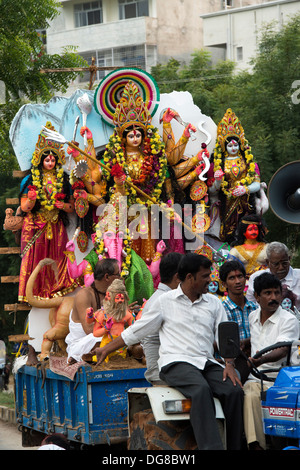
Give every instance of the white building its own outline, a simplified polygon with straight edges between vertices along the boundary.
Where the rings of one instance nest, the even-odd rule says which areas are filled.
[[[220,11],[226,14],[228,8],[236,5],[243,7],[256,3],[257,0],[89,0],[61,0],[61,14],[52,21],[47,31],[47,50],[49,54],[61,53],[64,46],[69,45],[76,46],[79,54],[85,58],[90,65],[93,56],[96,60],[96,65],[105,67],[112,66],[139,66],[149,72],[153,66],[159,63],[165,63],[172,57],[184,63],[188,61],[192,52],[203,47],[202,17],[207,21],[212,13],[212,21],[206,30],[210,28],[215,31],[215,21],[218,21],[218,16],[214,16],[214,12]],[[102,78],[105,72],[99,71],[97,81]],[[88,81],[90,76],[86,75],[83,81]]]
[[[295,14],[300,13],[300,0],[277,0],[253,5],[245,6],[242,8],[228,8],[225,10],[202,15],[203,25],[203,44],[212,54],[213,61],[229,59],[237,62],[237,70],[250,69],[249,60],[256,55],[260,35],[265,25],[275,22],[277,28],[279,29],[292,18]]]

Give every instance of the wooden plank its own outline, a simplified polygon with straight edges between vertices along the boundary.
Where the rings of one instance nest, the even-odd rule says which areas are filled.
[[[19,202],[19,198],[7,198],[6,200],[6,204],[9,205],[19,205],[20,201]]]
[[[21,252],[21,251],[20,247],[0,247],[0,254],[20,254]]]
[[[19,281],[19,276],[2,276],[1,279],[1,283],[18,283]]]
[[[26,304],[7,304],[5,305],[4,306],[4,310],[7,311],[27,311],[31,310],[31,306],[30,306]]]
[[[10,342],[21,342],[30,340],[35,339],[26,334],[20,334],[18,335],[12,335],[8,336],[9,343]]]
[[[28,171],[14,170],[13,173],[13,177],[20,178],[22,178],[28,174]]]

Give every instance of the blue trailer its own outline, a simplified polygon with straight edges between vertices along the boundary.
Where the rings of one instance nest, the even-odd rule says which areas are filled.
[[[82,445],[113,444],[128,440],[128,426],[127,422],[128,408],[128,390],[132,388],[150,386],[144,377],[145,368],[137,368],[117,370],[96,370],[89,365],[85,365],[78,370],[73,380],[53,372],[48,368],[42,368],[24,365],[17,371],[15,378],[15,395],[16,419],[22,434],[22,442],[23,446],[39,445],[44,434],[54,433],[63,433],[69,441]]]

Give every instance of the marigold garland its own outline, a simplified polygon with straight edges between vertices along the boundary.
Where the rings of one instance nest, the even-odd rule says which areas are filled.
[[[131,243],[129,230],[130,229],[126,228],[126,232],[124,235],[123,245],[123,249],[125,253],[122,263],[121,268],[121,276],[124,280],[129,275],[131,263]],[[96,252],[98,256],[106,257],[107,256],[106,252],[103,238],[103,234],[98,226],[96,226],[96,236],[94,242],[94,247]]]
[[[224,177],[221,183],[221,188],[224,194],[228,197],[233,197],[232,190],[236,187],[242,185],[248,187],[254,181],[257,176],[256,170],[256,166],[253,160],[253,156],[251,152],[251,147],[246,142],[245,149],[245,158],[248,169],[247,174],[245,177],[235,183],[235,186],[230,191],[226,189],[228,184]],[[218,170],[223,170],[221,164],[222,166],[222,152],[221,145],[217,144],[214,150],[214,173]]]
[[[63,177],[64,171],[62,167],[56,167],[54,172],[51,175],[51,181],[53,184],[53,190],[49,199],[47,196],[44,187],[44,180],[43,182],[44,173],[43,171],[42,175],[38,167],[32,167],[31,172],[33,185],[37,191],[37,198],[40,202],[43,208],[49,211],[53,210],[55,207],[55,202],[59,199],[61,199],[60,195],[63,187]],[[45,175],[52,173],[45,171]]]
[[[142,152],[144,159],[142,164],[140,178],[137,180],[130,177],[125,155],[125,149],[122,145],[121,140],[116,131],[111,136],[104,155],[104,162],[108,169],[103,171],[103,176],[106,180],[110,180],[110,171],[113,166],[118,163],[123,170],[126,176],[126,180],[134,184],[158,203],[159,203],[163,185],[166,177],[167,163],[164,144],[161,140],[158,131],[153,125],[147,126],[147,132],[143,142]],[[134,188],[126,186],[126,195],[128,198],[128,205],[136,204],[135,203],[150,206],[153,202],[147,199],[144,201]]]

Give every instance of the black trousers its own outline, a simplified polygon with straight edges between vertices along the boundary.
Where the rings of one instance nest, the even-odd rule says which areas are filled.
[[[163,367],[160,373],[160,377],[169,385],[180,391],[186,397],[192,399],[192,405],[190,415],[190,419],[191,423],[199,450],[222,450],[223,446],[215,417],[215,407],[213,397],[219,398],[225,416],[226,424],[226,438],[228,450],[240,450],[243,430],[243,389],[238,385],[234,386],[232,381],[228,378],[223,382],[223,368],[219,365],[211,361],[207,361],[203,371],[190,364],[185,362],[175,362]]]

